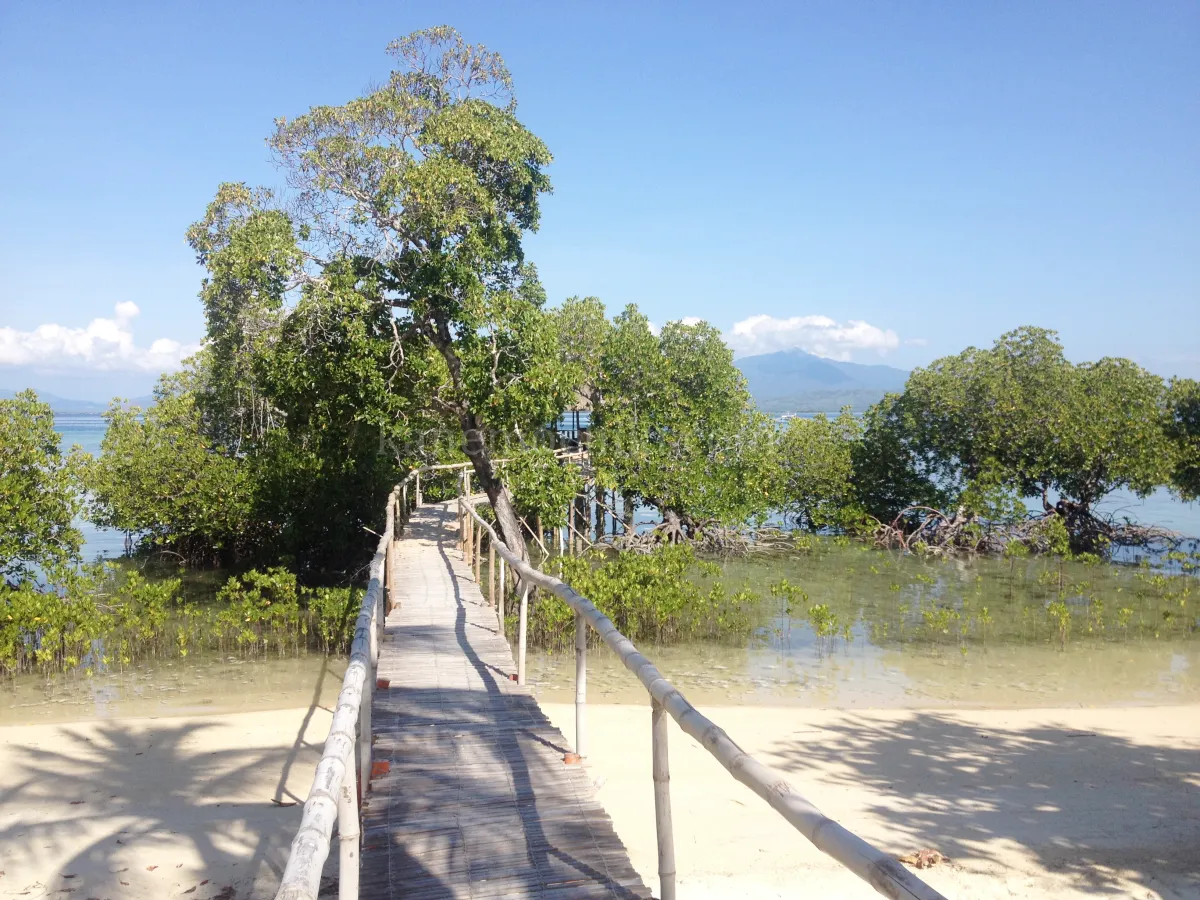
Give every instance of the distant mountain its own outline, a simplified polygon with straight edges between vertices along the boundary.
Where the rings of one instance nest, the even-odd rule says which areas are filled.
[[[856,410],[861,410],[881,399],[884,393],[902,391],[909,372],[887,365],[868,365],[827,359],[797,349],[743,358],[735,362],[746,377],[750,392],[759,408],[769,413],[834,411],[847,404]]]
[[[78,415],[91,414],[98,415],[104,413],[110,404],[91,401],[70,399],[39,391],[38,398],[43,402],[48,403],[55,414],[69,414]],[[129,404],[143,407],[151,405],[155,400],[152,396],[130,398]],[[10,399],[19,392],[10,390],[0,390],[0,399]]]

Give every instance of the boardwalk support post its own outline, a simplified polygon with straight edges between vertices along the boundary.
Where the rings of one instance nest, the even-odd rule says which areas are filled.
[[[373,689],[375,683],[377,667],[377,647],[375,643],[375,620],[373,616],[369,624],[368,647],[368,662],[358,719],[357,750],[357,773],[358,799],[365,798],[369,785],[372,759],[372,724],[371,713]],[[354,777],[352,766],[347,773],[347,778]]]
[[[576,612],[575,617],[576,632],[575,637],[576,685],[575,697],[576,731],[575,751],[581,759],[587,756],[586,725],[586,662],[588,623],[582,614]]]
[[[359,900],[359,872],[360,828],[353,761],[355,756],[353,743],[347,757],[346,773],[339,790],[337,813],[339,836],[339,900]]]
[[[488,543],[488,568],[489,582],[488,601],[491,606],[495,607],[496,603],[496,558],[494,542],[489,538]]]
[[[526,685],[526,657],[527,635],[529,585],[522,585],[519,610],[518,657],[518,684]]]
[[[480,575],[481,559],[482,555],[481,550],[481,543],[483,536],[483,531],[479,529],[478,533],[473,534],[473,576],[476,583],[480,584]]]
[[[663,705],[653,698],[651,704],[652,732],[652,774],[654,793],[660,890],[659,895],[660,900],[675,900],[675,862],[671,805],[668,742],[668,728],[669,718]]]
[[[505,636],[505,619],[506,611],[505,607],[507,590],[506,571],[506,561],[502,555],[499,564],[499,598],[497,606],[497,610],[499,625],[499,632],[501,636]]]

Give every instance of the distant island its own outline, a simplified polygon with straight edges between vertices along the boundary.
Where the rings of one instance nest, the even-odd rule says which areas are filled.
[[[848,406],[859,413],[881,399],[885,393],[902,391],[909,371],[885,365],[872,365],[832,360],[797,349],[741,358],[734,362],[746,377],[749,390],[759,409],[769,414],[832,412]],[[56,414],[99,415],[106,411],[108,403],[66,398],[39,391],[39,396]],[[130,404],[145,407],[155,403],[152,395],[130,398]],[[10,390],[0,390],[0,399],[11,398],[17,392]]]
[[[849,406],[856,411],[862,411],[888,393],[902,391],[909,374],[906,370],[884,365],[871,365],[831,360],[797,349],[741,358],[735,363],[746,377],[749,390],[759,408],[766,413],[803,413],[839,410],[842,406]]]
[[[55,414],[70,415],[101,415],[109,408],[109,403],[65,398],[38,390],[38,398],[49,405]],[[128,401],[130,405],[145,407],[154,403],[154,396],[134,397]],[[12,399],[19,391],[0,389],[0,399]]]

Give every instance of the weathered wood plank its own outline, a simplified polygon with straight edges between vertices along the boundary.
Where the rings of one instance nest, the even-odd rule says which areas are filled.
[[[454,509],[441,505],[416,509],[391,555],[392,598],[376,674],[390,686],[376,692],[372,712],[374,761],[390,765],[373,779],[363,818],[362,897],[447,898],[573,898],[650,898],[595,794],[585,768],[562,762],[570,747],[524,687],[517,685],[511,649],[499,631],[495,608],[486,602],[469,565],[456,545]]]

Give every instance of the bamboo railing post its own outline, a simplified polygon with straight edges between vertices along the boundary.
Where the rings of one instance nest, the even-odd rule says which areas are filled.
[[[495,607],[496,603],[496,572],[495,567],[496,561],[495,546],[493,541],[489,537],[488,542],[488,566],[489,582],[488,601],[491,606]]]
[[[370,625],[370,635],[368,639],[368,662],[358,719],[359,728],[357,737],[358,753],[358,770],[357,783],[359,787],[359,798],[364,797],[369,786],[372,744],[372,701],[376,677],[378,654],[377,645],[375,641],[375,620],[373,615]]]
[[[526,653],[529,585],[524,585],[521,592],[519,612],[518,655],[518,684],[523,686],[526,682]]]
[[[345,773],[338,795],[337,814],[339,837],[339,900],[359,900],[359,872],[360,828],[354,764],[354,748],[353,743],[347,755]]]
[[[663,705],[652,697],[652,776],[654,788],[654,795],[660,887],[659,900],[675,900],[675,863],[670,788],[668,741],[668,716]]]
[[[588,623],[582,613],[576,612],[575,617],[576,632],[575,637],[576,681],[575,703],[576,721],[576,735],[575,748],[577,754],[581,759],[587,757],[586,706],[586,663]]]
[[[418,471],[415,477],[415,506],[419,507],[422,503],[421,478],[420,471]]]
[[[395,543],[394,540],[389,540],[385,551],[384,562],[384,579],[383,596],[384,612],[380,619],[380,626],[385,618],[387,613],[392,607],[393,586],[391,582],[392,561]]]
[[[480,571],[482,556],[481,546],[483,535],[481,528],[473,537],[473,573],[476,584],[480,584]]]
[[[506,628],[505,621],[506,609],[505,611],[507,589],[506,574],[506,562],[503,556],[501,556],[499,566],[499,601],[497,606],[497,610],[499,625],[499,634],[504,637]]]

